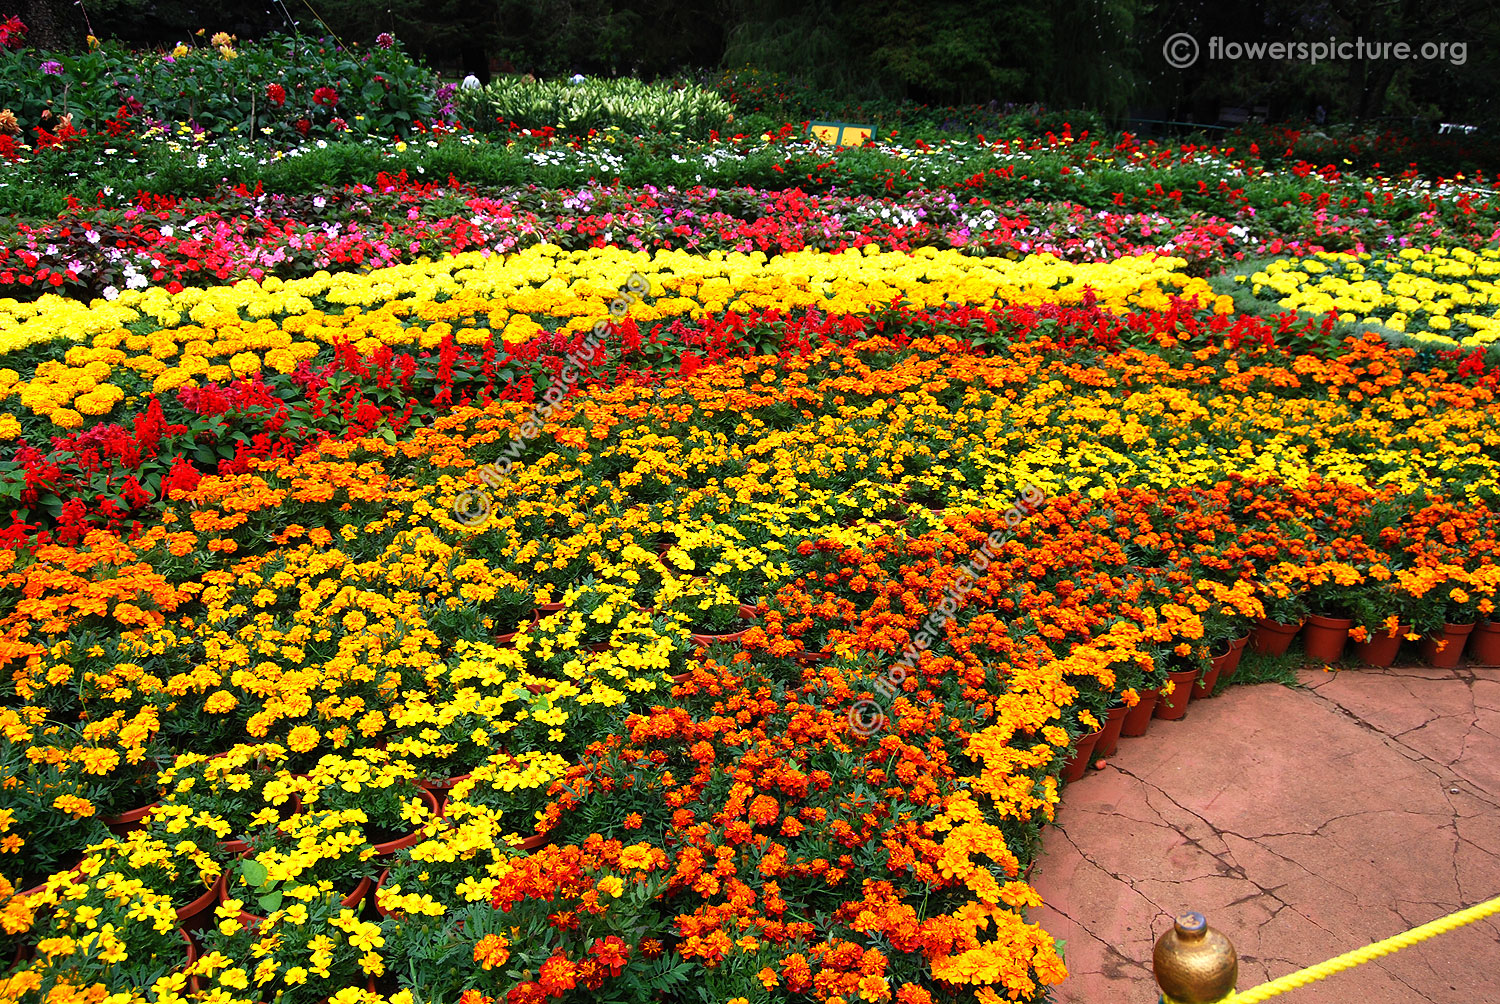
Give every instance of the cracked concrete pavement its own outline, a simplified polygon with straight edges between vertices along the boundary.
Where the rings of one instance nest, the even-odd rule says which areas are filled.
[[[1065,943],[1069,978],[1054,994],[1061,1004],[1150,1004],[1158,999],[1150,964],[1153,943],[1177,912],[1195,908],[1232,939],[1240,958],[1241,990],[1500,894],[1500,669],[1304,670],[1301,689],[1272,685],[1233,687],[1213,700],[1192,702],[1183,721],[1154,721],[1146,737],[1124,740],[1107,766],[1064,788],[1056,826],[1048,829],[1031,881],[1048,905],[1029,916]],[[1491,918],[1284,995],[1289,1004],[1469,1004],[1500,1000],[1500,924]]]

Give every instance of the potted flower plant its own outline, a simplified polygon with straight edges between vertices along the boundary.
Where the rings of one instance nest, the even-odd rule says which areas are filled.
[[[433,793],[417,784],[415,770],[408,762],[393,758],[388,750],[362,749],[347,757],[333,754],[323,756],[306,776],[297,779],[298,793],[305,811],[336,811],[359,810],[365,817],[361,830],[378,855],[385,855],[417,841],[440,826],[440,810]]]
[[[359,809],[303,811],[276,825],[265,826],[251,834],[249,852],[231,865],[221,886],[221,900],[244,925],[253,925],[293,901],[307,899],[325,892],[335,893],[347,907],[361,903],[371,886],[377,852],[364,835],[369,818]]]
[[[1389,569],[1382,565],[1372,567],[1363,588],[1353,597],[1351,602],[1353,625],[1350,636],[1354,643],[1353,652],[1361,664],[1374,667],[1389,667],[1397,656],[1402,640],[1409,635],[1414,637],[1406,595]]]
[[[240,744],[224,753],[213,756],[189,753],[178,756],[173,764],[161,773],[159,780],[163,793],[162,806],[186,810],[188,820],[198,815],[220,821],[218,838],[230,852],[243,852],[248,846],[244,838],[250,829],[281,818],[296,810],[297,802],[290,772],[285,769],[287,753],[284,747],[272,743]],[[180,814],[173,812],[169,818],[178,819]]]
[[[1138,737],[1147,734],[1162,689],[1168,681],[1164,662],[1151,652],[1138,650],[1119,654],[1115,663],[1120,700],[1128,707],[1120,730],[1123,737]]]
[[[1307,589],[1307,602],[1310,612],[1303,630],[1303,647],[1307,658],[1324,663],[1332,663],[1341,660],[1354,621],[1353,616],[1366,590],[1366,578],[1364,572],[1352,562],[1330,558],[1301,569],[1301,573]]]
[[[659,603],[669,623],[687,632],[693,644],[703,646],[719,643],[730,644],[739,640],[755,622],[755,610],[739,602],[735,593],[721,583],[678,579],[665,585],[659,595]]]
[[[541,810],[550,802],[549,789],[567,771],[569,764],[565,758],[554,753],[529,751],[515,755],[497,754],[450,792],[448,813],[455,822],[462,823],[480,809],[497,814],[507,831],[519,834],[521,838],[520,848],[527,851],[545,842],[545,835],[537,830]]]
[[[1250,627],[1264,616],[1264,609],[1251,582],[1241,579],[1227,585],[1216,580],[1199,579],[1190,597],[1190,606],[1199,612],[1203,625],[1203,647],[1209,660],[1209,668],[1202,679],[1194,684],[1193,697],[1199,699],[1211,696],[1217,682],[1233,674],[1250,636]]]
[[[396,853],[377,881],[373,896],[374,907],[381,916],[393,915],[403,923],[410,918],[440,918],[477,897],[485,897],[493,880],[489,878],[495,864],[511,856],[507,826],[499,812],[476,803],[463,803],[462,818],[455,825]]]
[[[0,775],[7,783],[3,809],[0,813],[0,839],[15,852],[12,878],[21,888],[28,888],[53,874],[76,864],[82,847],[107,840],[111,832],[98,820],[96,809],[90,797],[95,791],[78,772],[68,772],[64,766],[33,756],[45,743],[32,743],[35,731],[27,727],[14,733],[14,740],[0,733]]]
[[[174,906],[178,925],[192,930],[217,901],[219,884],[229,857],[214,840],[201,847],[190,840],[166,841],[142,830],[89,847],[80,870],[85,876],[114,871],[128,880],[140,881],[147,889],[169,897]]]
[[[1403,593],[1410,610],[1414,630],[1423,635],[1421,653],[1425,662],[1442,669],[1456,666],[1479,614],[1483,593],[1469,590],[1470,576],[1460,565],[1440,563],[1403,570],[1397,573],[1397,586]]]
[[[373,978],[385,972],[391,958],[384,945],[392,923],[364,919],[336,893],[309,885],[289,889],[279,904],[255,922],[246,924],[238,901],[227,901],[217,908],[218,924],[203,932],[203,962],[190,969],[207,999],[244,1000],[247,978],[257,999],[271,993],[283,1004],[315,1004],[351,987],[374,990]],[[207,959],[256,960],[253,967],[209,965]]]
[[[504,694],[487,693],[478,686],[453,686],[445,700],[431,701],[427,695],[413,693],[390,710],[390,721],[399,733],[384,749],[391,761],[411,766],[417,784],[434,792],[446,791],[494,753],[501,750],[503,733],[514,725],[515,702],[507,700]]]
[[[31,934],[43,948],[28,974],[43,988],[88,987],[101,994],[130,995],[181,969],[193,959],[194,944],[178,924],[176,910],[169,895],[151,890],[138,881],[113,870],[102,870],[90,876],[66,872],[56,874],[27,903],[35,913]]]
[[[1500,621],[1495,620],[1495,608],[1494,597],[1500,589],[1500,564],[1482,564],[1470,572],[1471,588],[1477,595],[1476,609],[1479,618],[1469,640],[1469,655],[1472,661],[1481,666],[1500,666]]]
[[[496,644],[502,645],[509,644],[523,627],[534,622],[538,616],[534,594],[526,581],[508,573],[502,573],[502,581],[495,585],[495,595],[483,604],[482,609],[494,633],[493,638]]]
[[[1273,655],[1284,655],[1300,629],[1308,613],[1306,594],[1291,569],[1273,570],[1262,584],[1259,596],[1265,614],[1252,634],[1249,646],[1256,652]]]

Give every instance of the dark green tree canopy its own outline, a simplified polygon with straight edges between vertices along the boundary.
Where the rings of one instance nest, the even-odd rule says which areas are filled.
[[[411,52],[447,74],[529,73],[553,78],[576,73],[654,78],[754,67],[837,103],[912,101],[933,105],[1031,105],[1090,109],[1117,121],[1128,115],[1214,123],[1227,108],[1260,109],[1272,119],[1314,117],[1374,124],[1449,121],[1477,124],[1498,123],[1491,83],[1500,69],[1500,0],[1263,0],[1254,4],[1227,4],[1219,0],[580,0],[269,0],[237,7],[177,0],[0,0],[0,15],[16,13],[32,27],[32,43],[55,49],[81,49],[87,28],[140,44],[170,45],[201,28],[249,37],[291,30],[369,46],[379,32],[393,32]],[[1374,41],[1463,44],[1462,58],[1297,61],[1208,58],[1208,40],[1215,37],[1242,42]],[[1163,42],[1180,32],[1199,40],[1203,53],[1193,65],[1174,69],[1163,56]]]

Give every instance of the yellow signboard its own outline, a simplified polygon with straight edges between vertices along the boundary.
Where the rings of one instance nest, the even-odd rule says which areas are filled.
[[[842,146],[860,146],[872,136],[874,127],[843,123],[813,122],[809,124],[809,133],[826,142]]]

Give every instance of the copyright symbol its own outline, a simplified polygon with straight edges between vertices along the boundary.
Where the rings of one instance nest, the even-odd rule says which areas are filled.
[[[1163,45],[1163,54],[1167,63],[1174,68],[1183,69],[1191,66],[1197,61],[1199,54],[1199,43],[1191,34],[1179,32],[1168,38]]]
[[[848,720],[851,730],[862,736],[871,736],[885,726],[886,719],[884,712],[875,701],[868,699],[861,699],[851,706],[848,713]]]
[[[464,526],[473,527],[481,525],[488,519],[492,509],[492,501],[488,492],[479,488],[469,488],[456,497],[452,510],[457,521]]]

